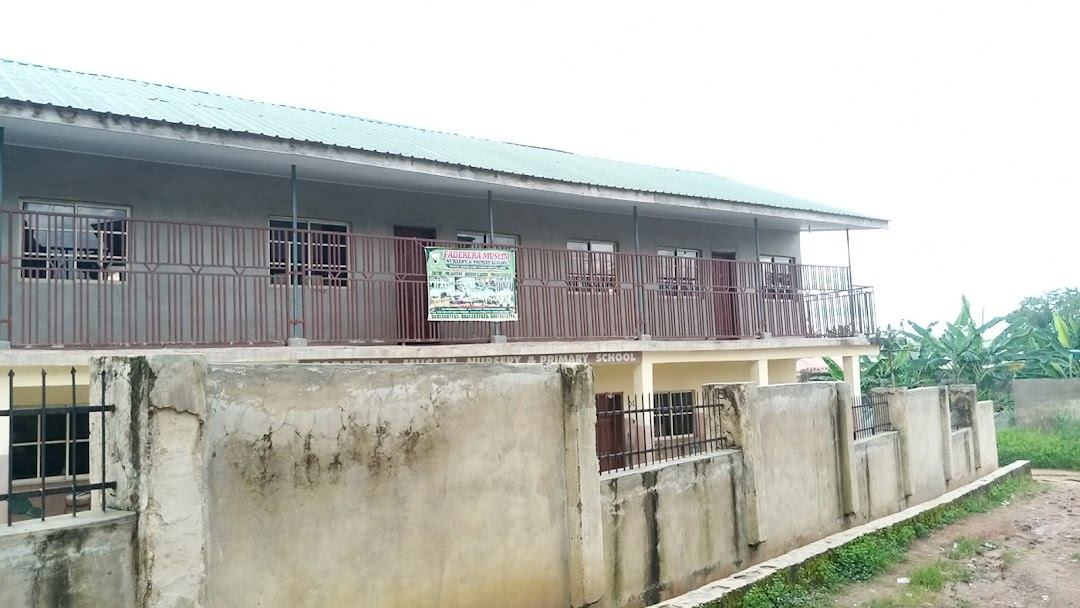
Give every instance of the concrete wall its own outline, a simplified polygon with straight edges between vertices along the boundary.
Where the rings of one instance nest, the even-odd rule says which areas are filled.
[[[804,383],[758,387],[756,405],[759,409],[761,457],[759,478],[767,506],[765,521],[769,556],[780,554],[844,528],[844,518],[841,497],[837,385],[833,383]]]
[[[742,467],[742,452],[728,451],[722,453],[649,469],[618,474],[604,479],[601,484],[605,569],[607,580],[603,607],[642,607],[685,592],[738,570],[746,561],[747,545],[734,516],[742,477],[735,472]]]
[[[1020,428],[1044,428],[1053,423],[1059,415],[1080,419],[1080,378],[1068,379],[1035,379],[1017,380],[1013,382],[1015,425]]]
[[[996,452],[981,443],[993,434],[992,403],[974,403],[974,387],[888,391],[889,409],[896,431],[855,442],[850,388],[842,382],[757,387],[754,383],[711,384],[701,388],[710,418],[732,449],[600,476],[596,457],[594,387],[587,368],[534,365],[321,365],[211,364],[199,356],[163,355],[99,360],[94,370],[106,370],[107,398],[118,410],[108,421],[108,477],[118,483],[109,505],[138,511],[136,600],[139,606],[217,607],[238,605],[287,606],[352,605],[457,607],[484,605],[530,608],[629,608],[650,605],[840,531],[927,500],[996,468]],[[949,429],[952,406],[972,409],[972,427]]]
[[[21,522],[12,527],[0,527],[0,603],[11,608],[105,607],[130,608],[136,606],[134,541],[136,518],[134,514],[118,512],[106,513],[90,512],[80,514],[77,518],[63,517],[40,521]]]
[[[907,506],[904,494],[901,473],[901,459],[899,439],[897,432],[888,432],[855,441],[856,465],[855,479],[860,508],[857,513],[857,520],[861,522],[869,521],[898,512]]]
[[[152,606],[309,606],[452,607],[489,606],[562,608],[587,605],[600,599],[602,562],[591,375],[586,367],[473,365],[388,366],[208,365],[201,358],[164,355],[99,362],[113,379],[108,388],[119,409],[109,427],[115,459],[109,473],[119,484],[113,504],[139,510],[139,544],[149,557],[139,580],[140,600]]]

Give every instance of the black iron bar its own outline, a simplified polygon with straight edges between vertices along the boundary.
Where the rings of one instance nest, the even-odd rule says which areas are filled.
[[[70,468],[71,483],[72,495],[71,493],[72,505],[72,516],[76,518],[78,509],[77,490],[77,482],[76,477],[78,469],[77,460],[78,451],[77,447],[78,445],[77,440],[78,432],[76,420],[77,416],[74,410],[77,406],[76,375],[76,370],[73,366],[71,370],[71,412],[68,419],[68,453],[69,457],[67,463]]]
[[[104,369],[100,374],[101,396],[101,427],[100,431],[101,435],[101,480],[102,485],[101,490],[101,504],[102,512],[106,512],[106,495],[105,491],[106,465],[106,425],[105,421],[106,401],[106,386],[105,381],[106,377]]]
[[[14,416],[8,416],[8,466],[7,493],[10,497],[13,491],[13,468],[14,470],[13,448]],[[10,369],[8,374],[9,382],[9,395],[8,412],[13,411],[14,405],[14,370]],[[12,526],[12,513],[10,501],[7,501],[7,525]]]
[[[46,497],[46,488],[45,431],[47,411],[47,372],[43,369],[41,373],[42,378],[41,391],[41,414],[38,423],[38,435],[39,439],[38,443],[41,486],[41,520],[45,521],[46,507],[45,501]]]

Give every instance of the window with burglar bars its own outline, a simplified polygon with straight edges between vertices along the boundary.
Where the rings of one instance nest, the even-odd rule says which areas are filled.
[[[8,430],[9,475],[6,490],[0,489],[0,501],[8,503],[7,526],[18,520],[33,519],[70,512],[73,517],[80,511],[88,509],[90,492],[101,491],[100,506],[105,509],[104,490],[116,488],[115,482],[89,482],[92,449],[100,450],[101,480],[106,479],[106,432],[97,433],[101,442],[91,445],[91,416],[99,416],[104,430],[104,416],[116,408],[105,403],[105,372],[101,373],[101,404],[88,405],[77,397],[80,393],[76,370],[71,369],[70,382],[51,383],[45,370],[34,376],[33,393],[41,395],[39,404],[25,403],[25,393],[16,392],[16,371],[8,370],[8,409],[0,409],[0,416],[5,417]],[[63,396],[69,396],[70,401],[62,406],[52,404],[64,401]],[[29,387],[24,383],[20,383],[20,391]]]
[[[323,222],[305,219],[297,221],[297,234],[294,242],[291,219],[270,219],[270,272],[273,284],[300,284],[301,278],[306,285],[343,286],[347,283],[348,269],[348,226],[340,223]],[[294,246],[296,250],[296,260],[293,254]]]
[[[889,416],[888,395],[884,393],[871,393],[854,397],[852,406],[854,422],[854,436],[856,440],[873,436],[877,434],[893,430]]]
[[[126,264],[128,234],[126,220],[128,213],[126,208],[59,202],[24,202],[22,257],[21,264],[21,277],[29,279],[45,279],[121,281],[125,278],[122,272]]]
[[[12,473],[15,481],[45,477],[50,480],[67,477],[73,473],[77,475],[89,475],[89,446],[90,440],[89,413],[50,413],[45,416],[44,429],[40,428],[41,416],[35,408],[22,408],[28,415],[15,416],[12,420],[11,431],[12,450],[10,454],[12,461]]]
[[[678,248],[660,248],[657,253],[660,258],[659,286],[661,291],[670,292],[685,293],[695,288],[698,282],[698,259],[701,255],[699,250]]]
[[[653,432],[655,437],[666,437],[688,435],[694,434],[694,409],[696,392],[692,391],[672,392],[657,393],[653,395]]]
[[[795,290],[795,271],[797,267],[795,258],[789,256],[763,255],[758,259],[763,265],[762,287],[765,296],[774,299],[789,299],[794,298]]]
[[[612,242],[598,241],[583,241],[573,240],[567,242],[569,268],[567,275],[567,282],[572,290],[578,291],[612,290],[616,285],[615,258],[616,244]]]

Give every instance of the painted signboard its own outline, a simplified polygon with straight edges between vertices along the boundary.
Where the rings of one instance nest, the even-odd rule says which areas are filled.
[[[584,363],[595,365],[632,364],[640,361],[640,352],[603,352],[596,353],[539,354],[460,357],[410,358],[362,358],[319,360],[303,360],[299,363],[331,363],[396,364],[478,363],[514,363],[539,364]]]
[[[476,321],[499,322],[518,320],[518,306],[516,272],[516,253],[511,250],[485,249],[454,249],[425,247],[428,288],[428,321]]]

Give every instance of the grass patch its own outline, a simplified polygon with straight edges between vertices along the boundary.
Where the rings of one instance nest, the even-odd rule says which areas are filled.
[[[914,540],[968,516],[987,511],[1017,497],[1035,494],[1039,486],[1029,477],[1011,477],[1000,482],[981,494],[925,512],[907,522],[864,536],[804,563],[797,569],[778,573],[756,584],[741,594],[730,594],[722,599],[706,604],[701,608],[813,608],[821,605],[831,593],[850,583],[868,580],[901,561]],[[881,600],[887,602],[916,602],[879,604],[881,608],[917,606],[925,593],[939,589],[949,580],[969,580],[971,572],[954,563],[943,560],[932,566],[937,572],[922,567],[913,574],[913,588],[901,597]],[[974,555],[981,550],[982,544],[978,540],[960,538],[957,542],[964,540],[964,550]]]
[[[1063,416],[1059,416],[1048,428],[1042,430],[1022,429],[1002,429],[997,434],[999,461],[1004,465],[1020,460],[1029,460],[1033,468],[1080,470],[1080,420]]]
[[[970,559],[977,555],[982,553],[983,547],[983,543],[978,540],[965,537],[960,537],[955,540],[952,548],[948,554],[948,559],[957,560]]]
[[[1080,562],[1080,551],[1079,551],[1071,555],[1072,560],[1075,561]]]

